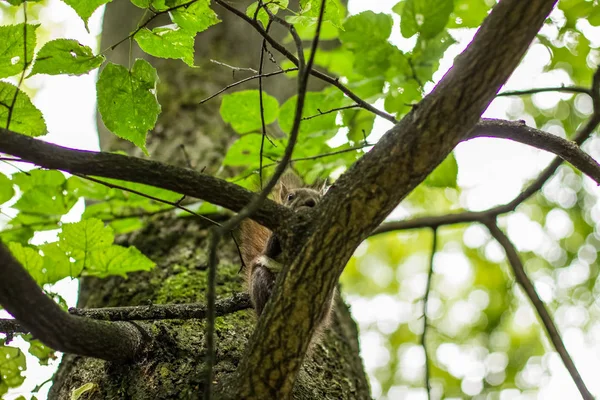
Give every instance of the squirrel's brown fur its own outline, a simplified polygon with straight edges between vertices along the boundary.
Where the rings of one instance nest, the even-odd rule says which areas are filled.
[[[240,250],[245,267],[244,273],[247,289],[256,312],[259,317],[270,296],[273,288],[276,276],[282,267],[279,263],[281,249],[277,240],[269,229],[251,220],[247,219],[242,222],[240,228]],[[298,212],[316,205],[322,196],[322,190],[304,187],[301,181],[293,175],[288,174],[283,177],[278,187],[274,190],[273,199],[277,203],[282,204]],[[317,331],[311,343],[314,343],[329,323],[331,312],[330,306],[321,317]],[[333,306],[336,293],[335,290],[331,296],[331,306]]]
[[[245,219],[240,225],[240,238],[241,236],[240,250],[245,268],[245,275],[246,281],[248,284],[251,271],[250,264],[255,258],[263,254],[267,243],[272,233],[269,229],[250,219]],[[287,174],[282,177],[280,181],[273,191],[272,198],[276,203],[283,204],[285,195],[289,190],[302,187],[302,183],[295,175]]]

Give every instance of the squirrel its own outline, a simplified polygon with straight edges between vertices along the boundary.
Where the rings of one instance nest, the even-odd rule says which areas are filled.
[[[281,260],[283,252],[278,239],[269,229],[247,218],[240,224],[240,251],[243,261],[246,286],[257,316],[261,315],[266,304],[271,295],[277,274],[283,270]],[[295,212],[302,212],[316,206],[323,196],[323,191],[308,187],[303,187],[296,176],[285,175],[279,185],[279,189],[275,189],[273,195],[275,201],[291,209]],[[337,291],[331,293],[329,306],[320,318],[315,334],[311,343],[311,347],[320,335],[329,325]]]

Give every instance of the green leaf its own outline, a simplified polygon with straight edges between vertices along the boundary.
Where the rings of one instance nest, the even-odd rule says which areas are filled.
[[[59,235],[59,246],[65,253],[67,257],[71,257],[76,260],[76,265],[80,268],[85,268],[85,272],[89,275],[104,277],[111,275],[126,276],[127,272],[146,271],[154,267],[155,263],[145,256],[134,247],[127,248],[112,244],[114,237],[113,229],[103,224],[99,219],[91,218],[76,223],[63,225],[63,230]]]
[[[160,111],[160,106],[156,97],[156,88],[158,77],[155,69],[145,60],[137,59],[130,71],[123,67],[115,64],[109,63],[101,73],[97,83],[97,93],[98,107],[103,121],[107,128],[121,138],[129,140],[148,154],[145,145],[147,132],[154,127]]]
[[[65,251],[68,257],[72,257],[76,260],[85,261],[85,266],[89,266],[89,258],[92,252],[105,250],[112,245],[114,238],[113,230],[109,227],[104,226],[103,222],[95,218],[89,218],[76,223],[65,224],[62,231],[59,235],[60,245]]]
[[[146,28],[141,29],[134,37],[141,49],[152,56],[164,58],[180,59],[190,66],[194,67],[194,38],[195,32],[182,29],[172,25],[155,28],[151,31]]]
[[[0,126],[5,127],[15,132],[34,137],[45,135],[48,131],[42,114],[32,103],[29,97],[22,91],[12,84],[0,80]],[[13,110],[11,114],[7,105],[13,105],[14,100]],[[10,125],[7,124],[10,113]]]
[[[397,116],[401,116],[407,113],[411,109],[413,105],[418,103],[422,99],[421,87],[417,81],[413,79],[402,82],[400,85],[391,88],[385,98],[384,106],[386,111],[396,114]]]
[[[84,267],[83,262],[72,262],[67,255],[65,249],[62,248],[60,242],[54,242],[39,246],[44,255],[44,262],[43,266],[44,278],[42,282],[37,281],[42,284],[49,283],[54,283],[66,277],[71,277],[75,278],[80,276]]]
[[[75,176],[71,176],[67,182],[67,188],[71,191],[76,195],[87,199],[104,201],[111,197],[112,189],[104,185],[85,179]],[[86,208],[90,206],[86,206]]]
[[[441,34],[431,39],[425,39],[422,35],[418,38],[411,58],[412,72],[420,82],[425,82],[431,80],[434,73],[438,70],[440,61],[448,47],[457,42],[446,32],[442,32]]]
[[[65,194],[60,187],[44,186],[37,186],[23,193],[23,194],[15,204],[14,208],[26,213],[57,216],[66,214],[73,206],[76,202],[78,198],[69,193]]]
[[[375,115],[367,110],[361,109],[349,109],[343,111],[343,124],[349,128],[347,135],[348,139],[356,143],[364,142],[365,139],[372,131],[375,119]]]
[[[13,182],[19,187],[21,191],[25,192],[37,186],[63,186],[66,181],[65,177],[60,171],[40,169],[35,169],[26,173],[22,172],[16,173],[12,175]]]
[[[233,129],[239,133],[246,133],[261,130],[261,112],[259,94],[259,90],[247,90],[236,92],[223,96],[220,111],[221,116],[225,122],[230,123]],[[263,92],[263,104],[265,124],[269,124],[275,121],[279,113],[279,102],[273,97]]]
[[[89,19],[97,8],[112,1],[113,0],[63,0],[66,4],[73,8],[83,21],[86,29],[89,33],[88,22]]]
[[[23,24],[0,26],[0,78],[8,77],[22,72],[33,61],[33,53],[36,43],[36,29],[41,25]]]
[[[24,339],[29,342],[29,347],[28,352],[39,360],[40,365],[48,365],[50,359],[54,360],[56,357],[54,350],[48,347],[42,343],[38,340],[32,339],[30,335],[23,335]]]
[[[152,2],[152,0],[131,0],[131,3],[140,8],[141,8],[145,9],[149,7]]]
[[[172,21],[183,29],[193,32],[201,32],[213,25],[215,25],[221,21],[213,10],[209,7],[210,3],[210,0],[200,0],[185,7],[181,7],[171,12],[172,17]]]
[[[21,245],[20,243],[11,242],[7,244],[9,249],[15,258],[28,272],[39,285],[42,285],[45,280],[43,268],[44,260],[37,250],[33,248]]]
[[[61,172],[53,170],[47,170],[38,169],[25,173],[21,172],[13,175],[13,182],[19,186],[23,194],[14,206],[18,210],[38,216],[57,216],[66,214],[77,201],[77,197],[65,190],[66,179]],[[31,221],[37,223],[41,221]]]
[[[375,13],[371,11],[365,11],[349,17],[344,24],[344,29],[340,34],[340,39],[349,49],[361,49],[374,43],[379,44],[379,42],[386,41],[390,36],[392,29],[393,21],[390,15],[382,13]]]
[[[453,153],[450,153],[446,159],[425,179],[424,184],[433,187],[445,187],[457,188],[457,181],[458,167],[457,162]]]
[[[13,184],[9,178],[5,175],[0,173],[0,204],[4,203],[9,200],[13,197],[15,192],[14,191]]]
[[[15,388],[19,386],[23,383],[25,378],[21,372],[26,370],[26,359],[24,353],[18,348],[4,345],[3,341],[0,341],[0,395],[5,394],[11,388]]]
[[[256,11],[258,6],[258,1],[254,1],[256,2],[251,3],[246,10],[246,15],[254,19],[255,14],[257,20],[261,22],[264,28],[266,28],[269,22],[270,18],[268,14],[263,7],[256,16]],[[280,8],[285,10],[289,4],[289,0],[277,0],[272,2],[268,2],[265,4],[268,9],[272,14],[276,15]]]
[[[11,242],[7,245],[15,257],[24,267],[37,283],[41,286],[45,284],[52,284],[66,277],[79,277],[83,266],[77,266],[69,260],[64,251],[58,247],[58,242],[42,245],[40,247],[44,253],[43,258],[37,249],[14,242]]]
[[[94,391],[98,389],[98,385],[97,384],[92,382],[89,382],[73,390],[71,394],[71,399],[69,400],[78,400],[82,397],[81,396],[90,391]]]
[[[99,67],[104,62],[105,58],[103,55],[94,56],[90,47],[81,44],[75,40],[63,39],[56,39],[45,44],[37,55],[36,61],[29,76],[40,74],[59,75],[57,74],[81,75]]]
[[[110,222],[109,226],[114,230],[115,234],[123,234],[135,231],[140,229],[145,226],[141,218],[131,217],[133,218],[129,218],[117,219]]]
[[[454,0],[454,10],[447,27],[450,28],[475,28],[479,27],[491,8],[490,3],[485,0]],[[560,2],[559,6],[564,2]]]
[[[400,26],[402,35],[407,38],[419,32],[425,38],[432,38],[439,34],[445,27],[453,10],[454,6],[453,0],[404,0],[395,6],[393,10],[397,12],[401,10],[401,22]]]
[[[330,21],[335,27],[342,28],[342,21],[344,17],[345,10],[338,0],[326,0],[323,18],[323,22]],[[320,12],[321,0],[300,0],[301,16],[310,17],[316,23]]]
[[[148,271],[154,267],[155,263],[142,254],[139,250],[134,247],[130,247],[126,248],[118,245],[114,245],[106,249],[92,251],[90,265],[87,269],[87,273],[94,276],[103,277],[111,275],[117,275],[125,277],[127,272],[144,271]]]
[[[587,19],[589,23],[593,26],[600,26],[600,5],[595,5],[597,6],[594,6],[589,15]]]
[[[354,65],[356,72],[369,77],[383,75],[390,66],[390,61],[397,52],[403,53],[387,40],[391,34],[393,22],[391,16],[386,14],[377,14],[370,11],[366,11],[349,18],[344,25],[344,30],[340,34],[340,38],[345,48],[351,51],[355,54]]]
[[[92,217],[104,220],[111,219],[110,226],[114,228],[116,233],[125,233],[141,227],[141,219],[137,216],[142,212],[152,213],[172,206],[120,189],[111,189],[103,185],[76,177],[70,177],[67,186],[75,195],[98,201],[86,206],[83,217],[88,218]],[[174,203],[181,198],[180,194],[170,191],[146,185],[116,180],[103,179],[106,181],[140,193]],[[136,217],[127,218],[131,215]]]

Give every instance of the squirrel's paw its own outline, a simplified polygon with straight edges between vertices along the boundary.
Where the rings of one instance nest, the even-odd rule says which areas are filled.
[[[273,273],[277,273],[281,272],[283,268],[282,264],[264,255],[258,257],[255,261],[255,265],[260,265],[268,269]]]

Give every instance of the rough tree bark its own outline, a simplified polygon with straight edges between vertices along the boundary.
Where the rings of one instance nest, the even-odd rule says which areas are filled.
[[[196,63],[201,68],[191,69],[179,61],[151,59],[162,80],[158,89],[163,111],[155,130],[149,137],[148,148],[154,159],[179,164],[184,163],[182,144],[189,155],[192,166],[199,169],[205,167],[207,173],[215,173],[233,134],[220,120],[217,100],[198,107],[198,101],[232,81],[232,71],[208,61],[214,59],[238,66],[257,67],[261,41],[258,35],[250,34],[247,25],[221,10],[217,10],[224,22],[200,35],[197,41]],[[73,390],[87,383],[95,383],[94,390],[86,393],[87,399],[143,399],[198,398],[202,397],[204,382],[204,322],[195,320],[182,321],[163,321],[139,324],[162,338],[154,348],[148,350],[147,357],[133,364],[119,365],[90,358],[65,355],[50,391],[49,399],[69,399]],[[157,263],[157,267],[149,273],[132,274],[127,280],[116,277],[104,280],[82,279],[78,307],[96,307],[176,303],[205,302],[208,227],[194,218],[177,218],[167,214],[153,219],[146,228],[121,239],[122,243],[135,246]],[[368,384],[358,352],[357,330],[346,306],[340,303],[336,310],[334,327],[305,363],[295,390],[295,399],[361,399],[370,397]],[[217,387],[226,394],[228,388],[217,385],[235,371],[255,324],[255,317],[250,309],[216,319],[216,334],[217,338],[215,376]],[[127,1],[110,3],[105,14],[101,48],[112,45],[132,31],[141,13]],[[217,298],[228,297],[242,290],[241,276],[238,272],[240,263],[236,250],[232,243],[223,240],[219,253]],[[100,124],[102,150],[124,149],[138,156],[135,149],[106,132]],[[275,79],[267,83],[268,92],[284,99],[292,94],[293,85],[278,85]],[[113,61],[128,66],[129,47],[125,42],[109,55]],[[237,7],[244,10],[247,2],[238,2]]]

